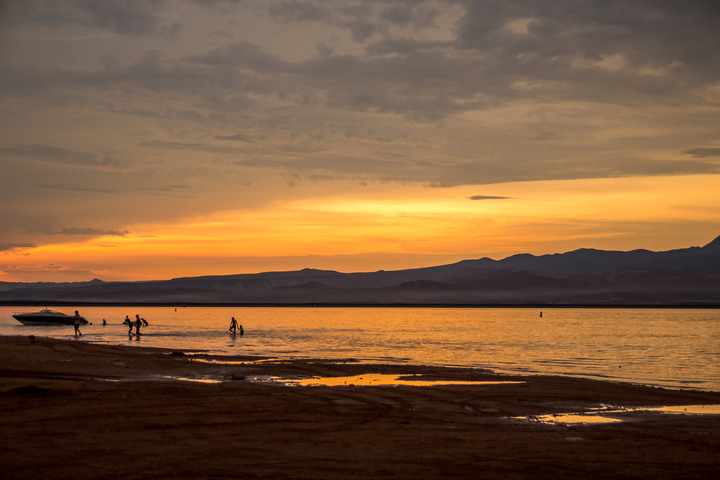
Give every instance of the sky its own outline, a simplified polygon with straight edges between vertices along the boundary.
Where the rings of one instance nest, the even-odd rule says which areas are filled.
[[[720,234],[720,4],[716,1],[515,0],[347,0],[0,0],[0,282],[115,280],[127,281],[316,268],[352,272],[424,267],[483,257],[499,259],[517,253],[549,254],[581,248],[666,250],[706,244]]]

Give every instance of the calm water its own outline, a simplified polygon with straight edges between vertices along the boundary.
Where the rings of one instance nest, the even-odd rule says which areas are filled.
[[[82,327],[83,337],[79,341],[199,350],[223,354],[243,354],[287,358],[355,359],[359,361],[480,367],[502,372],[583,376],[666,386],[720,391],[720,310],[685,309],[544,309],[542,318],[537,309],[349,308],[224,308],[120,307],[79,307],[80,313],[94,324]],[[35,307],[0,307],[0,335],[35,335],[74,339],[72,327],[42,327],[24,326],[11,317],[12,313],[40,310]],[[129,339],[126,326],[121,324],[126,314],[133,318],[137,312],[150,323],[141,340]],[[245,327],[246,335],[234,337],[227,331],[232,315]],[[55,308],[72,314],[75,307]]]

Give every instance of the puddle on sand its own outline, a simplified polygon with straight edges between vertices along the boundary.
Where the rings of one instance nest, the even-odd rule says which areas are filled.
[[[622,422],[623,419],[603,416],[596,413],[566,413],[564,414],[555,414],[541,415],[526,417],[515,417],[518,419],[527,420],[531,420],[539,423],[551,425],[581,425],[602,424]]]
[[[249,365],[270,362],[276,361],[276,359],[263,359],[255,360],[257,359],[239,360],[222,360],[202,358],[188,358],[189,361],[197,363],[202,363],[216,365],[227,365],[232,366],[245,365]]]
[[[288,386],[397,386],[401,385],[406,386],[446,386],[457,385],[462,386],[479,385],[515,384],[526,382],[510,381],[464,381],[442,380],[428,380],[418,376],[416,380],[412,375],[380,374],[365,374],[356,376],[334,377],[290,378],[272,377],[266,377],[262,378],[256,377],[255,381],[262,381],[282,384]]]
[[[713,405],[691,405],[669,406],[641,409],[637,409],[637,411],[645,411],[666,413],[689,414],[694,415],[711,414],[715,415],[720,414],[720,404]]]
[[[699,415],[716,415],[720,414],[720,404],[715,404],[711,405],[690,405],[668,406],[653,407],[609,408],[603,408],[595,409],[584,412],[578,412],[554,414],[532,416],[526,417],[514,417],[514,419],[523,420],[527,420],[550,425],[592,425],[614,423],[622,422],[626,420],[623,414],[642,413],[647,413]]]
[[[207,384],[222,383],[222,380],[220,379],[208,377],[191,377],[169,376],[164,376],[160,376],[163,380],[182,381],[186,382],[205,383]]]

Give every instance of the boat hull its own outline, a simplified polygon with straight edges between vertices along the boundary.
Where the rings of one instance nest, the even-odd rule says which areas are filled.
[[[13,317],[14,318],[24,325],[74,325],[76,317],[58,312],[54,312],[40,311],[42,312],[14,314]],[[89,323],[84,317],[80,317],[80,324],[87,324]]]

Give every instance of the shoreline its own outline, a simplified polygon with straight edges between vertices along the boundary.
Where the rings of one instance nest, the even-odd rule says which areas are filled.
[[[622,423],[552,426],[531,420],[540,416],[580,411],[604,405],[631,407],[667,405],[720,404],[720,392],[668,389],[569,377],[505,375],[470,368],[344,363],[322,360],[281,360],[258,357],[205,355],[158,348],[97,344],[40,337],[1,336],[0,341],[0,401],[4,413],[0,428],[6,441],[0,452],[0,472],[7,478],[36,478],[44,476],[87,478],[189,478],[212,477],[337,479],[341,478],[627,478],[710,478],[720,473],[720,415],[661,414],[642,411],[622,412]],[[252,376],[295,377],[367,375],[371,373],[401,375],[428,380],[519,381],[484,385],[301,387],[250,381]],[[202,383],[209,377],[222,379],[222,383]]]
[[[0,307],[26,306],[31,307],[68,307],[72,306],[85,307],[91,306],[100,307],[123,307],[127,306],[150,307],[167,307],[188,308],[197,307],[210,308],[214,307],[223,308],[233,307],[244,308],[434,308],[441,309],[456,308],[461,309],[466,308],[489,309],[504,308],[585,309],[720,309],[720,303],[709,302],[701,303],[682,303],[654,304],[631,303],[625,304],[611,303],[582,304],[528,303],[379,303],[324,303],[320,302],[298,303],[274,303],[190,302],[126,302],[37,300],[0,300]]]

